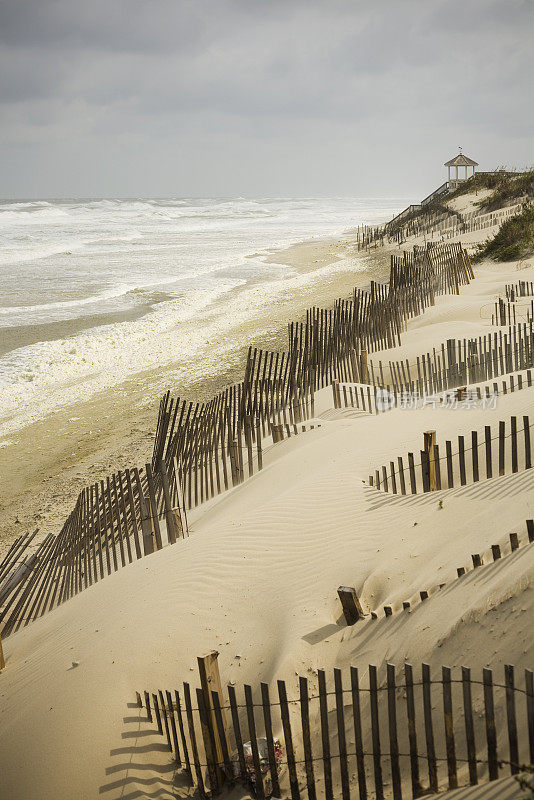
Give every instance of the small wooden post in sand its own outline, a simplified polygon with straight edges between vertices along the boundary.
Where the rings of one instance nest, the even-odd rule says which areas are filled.
[[[458,387],[456,390],[456,401],[460,401],[464,400],[464,397],[467,391],[467,386],[461,386],[463,387]]]
[[[5,661],[4,659],[2,646],[1,635],[0,638],[0,672],[5,666]]]
[[[216,769],[219,786],[224,782],[224,774],[220,766],[224,763],[224,753],[230,751],[227,724],[223,708],[217,710],[220,718],[222,734],[219,733],[212,692],[218,695],[220,706],[224,705],[222,701],[222,689],[218,663],[218,651],[213,651],[197,659],[202,693],[207,714],[207,719],[202,722],[202,732],[207,758]],[[226,738],[226,742],[221,743],[221,735]]]
[[[436,475],[436,469],[434,447],[436,444],[436,431],[434,430],[424,431],[424,450],[428,455],[429,477],[429,490],[434,492],[437,488]]]
[[[337,591],[342,605],[345,618],[348,625],[353,625],[365,616],[355,590],[353,587],[340,586]]]

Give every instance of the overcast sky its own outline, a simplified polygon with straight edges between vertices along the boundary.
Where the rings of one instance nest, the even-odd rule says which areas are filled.
[[[522,167],[533,163],[534,104],[533,100],[534,0],[133,0],[0,0],[0,197],[163,196],[259,196],[390,195],[419,198],[447,177],[443,162],[456,155],[458,144],[486,170],[503,164]]]

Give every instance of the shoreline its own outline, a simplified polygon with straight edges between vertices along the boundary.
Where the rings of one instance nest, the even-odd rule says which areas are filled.
[[[0,443],[0,474],[6,476],[0,489],[0,554],[22,531],[39,529],[38,541],[47,533],[58,533],[72,507],[78,492],[85,486],[117,469],[145,463],[151,456],[159,399],[168,388],[194,400],[204,400],[227,385],[241,379],[248,345],[282,350],[287,342],[287,321],[302,319],[308,307],[315,305],[329,306],[340,297],[348,296],[355,286],[364,287],[372,279],[383,281],[389,276],[389,254],[383,247],[371,253],[358,252],[353,240],[354,233],[350,229],[341,235],[307,240],[268,252],[263,259],[267,265],[271,263],[291,267],[296,275],[287,279],[287,292],[262,309],[260,303],[232,335],[231,345],[224,368],[187,380],[180,376],[180,363],[137,373],[110,389],[99,392],[85,401],[66,405],[6,435]],[[201,363],[204,355],[199,350],[198,359]],[[306,276],[306,283],[300,284],[301,276]]]

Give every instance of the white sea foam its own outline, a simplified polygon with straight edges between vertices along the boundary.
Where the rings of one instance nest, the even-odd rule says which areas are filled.
[[[260,253],[307,238],[336,233],[362,222],[368,224],[390,217],[402,204],[403,200],[278,200],[266,199],[186,200],[141,200],[39,201],[0,204],[0,338],[2,329],[63,323],[62,338],[54,338],[45,327],[32,344],[12,349],[0,359],[0,432],[4,435],[63,406],[69,405],[117,385],[139,372],[178,363],[174,380],[215,373],[236,346],[238,328],[258,310],[258,325],[264,324],[260,305],[280,301],[288,289],[311,284],[321,272],[347,269],[347,265],[338,262],[317,272],[299,274],[286,267],[265,263]],[[70,323],[97,313],[114,314],[109,325],[77,327],[70,336],[63,335]],[[129,309],[136,309],[136,318],[125,322],[112,321]]]

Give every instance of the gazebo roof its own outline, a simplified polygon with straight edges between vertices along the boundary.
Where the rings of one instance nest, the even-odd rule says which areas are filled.
[[[464,155],[463,153],[459,153],[456,157],[445,163],[445,166],[449,167],[454,166],[478,166],[478,163]]]

